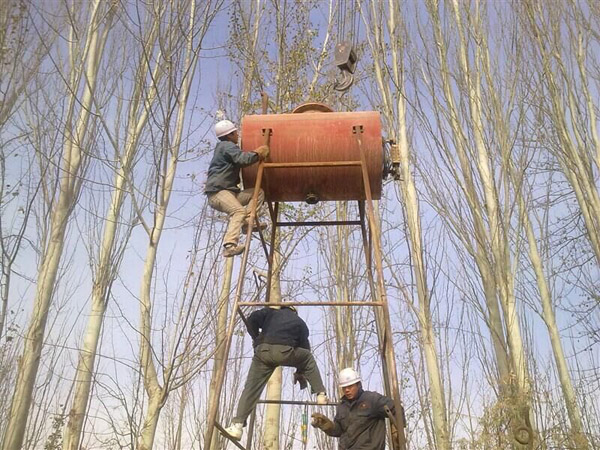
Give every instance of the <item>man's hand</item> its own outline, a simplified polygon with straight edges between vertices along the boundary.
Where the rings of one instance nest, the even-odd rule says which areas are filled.
[[[311,417],[311,424],[313,427],[321,429],[323,432],[328,433],[332,432],[335,426],[333,422],[325,416],[319,413],[313,413]]]
[[[264,160],[269,156],[270,150],[269,146],[265,145],[261,145],[263,146],[258,147],[254,152],[258,154],[260,160]]]
[[[303,374],[297,371],[293,373],[293,381],[294,385],[299,382],[300,390],[303,390],[307,388],[308,384],[307,385],[307,380]]]

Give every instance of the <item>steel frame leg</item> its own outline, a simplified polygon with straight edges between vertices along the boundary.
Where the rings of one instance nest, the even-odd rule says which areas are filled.
[[[405,425],[403,420],[402,407],[399,390],[396,363],[391,332],[391,325],[388,302],[384,284],[383,262],[380,225],[374,209],[369,177],[368,175],[366,155],[362,146],[362,126],[354,126],[353,131],[360,154],[362,174],[366,200],[366,210],[369,227],[369,231],[374,235],[371,243],[373,244],[375,268],[377,273],[376,288],[378,300],[383,303],[380,313],[376,312],[376,322],[383,322],[381,335],[378,325],[378,333],[381,345],[384,376],[384,382],[387,393],[391,395],[393,399],[398,423],[402,424],[401,428],[397,430],[398,442],[392,444],[400,450],[406,450],[406,440],[404,432]],[[369,270],[369,281],[371,285],[373,277],[372,270]],[[363,240],[366,234],[363,224]],[[371,249],[369,244],[369,255]]]

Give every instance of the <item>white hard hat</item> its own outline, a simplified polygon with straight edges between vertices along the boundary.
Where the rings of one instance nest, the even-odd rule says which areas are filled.
[[[344,387],[352,385],[362,381],[358,372],[351,368],[346,368],[340,371],[339,376],[338,382],[340,387]]]
[[[217,138],[228,135],[229,134],[237,130],[237,128],[231,121],[227,120],[221,120],[215,125],[214,130]]]

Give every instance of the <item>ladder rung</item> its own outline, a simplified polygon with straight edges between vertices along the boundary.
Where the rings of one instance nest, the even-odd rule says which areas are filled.
[[[238,305],[241,306],[281,306],[282,304],[285,306],[383,306],[383,302],[363,301],[348,301],[342,302],[328,301],[306,302],[287,302],[277,303],[255,302],[239,302]]]
[[[360,161],[333,161],[329,162],[302,162],[280,163],[263,163],[264,168],[283,168],[306,167],[338,167],[357,166],[361,166],[362,162]]]
[[[329,402],[324,404],[320,404],[316,402],[310,401],[304,401],[284,400],[260,400],[256,403],[267,404],[278,404],[301,405],[322,406],[326,405],[335,406],[339,404],[338,402]]]
[[[301,222],[276,222],[276,226],[280,226],[284,227],[286,226],[290,227],[303,226],[326,226],[349,225],[361,225],[361,221],[305,221]]]

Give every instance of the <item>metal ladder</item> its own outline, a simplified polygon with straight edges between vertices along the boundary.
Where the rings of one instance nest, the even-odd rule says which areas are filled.
[[[362,234],[371,297],[372,301],[355,301],[333,302],[329,301],[299,302],[284,302],[291,306],[351,306],[355,307],[370,306],[375,308],[376,325],[382,364],[385,394],[393,399],[396,413],[395,417],[388,412],[390,418],[397,431],[395,440],[391,446],[396,450],[405,450],[406,446],[404,413],[400,396],[387,297],[383,281],[383,268],[379,221],[374,209],[366,158],[362,143],[363,125],[354,125],[352,130],[361,160],[328,162],[272,163],[261,161],[258,166],[254,193],[251,201],[245,249],[243,253],[235,293],[233,306],[224,343],[225,347],[224,356],[217,368],[216,383],[216,398],[220,398],[225,377],[225,370],[238,315],[246,322],[241,306],[264,306],[269,304],[273,261],[276,232],[278,227],[295,226],[317,226],[360,225]],[[269,265],[266,290],[266,302],[241,302],[253,226],[257,218],[256,206],[260,189],[262,185],[265,169],[287,168],[338,167],[356,166],[361,169],[366,200],[358,200],[359,220],[330,221],[279,222],[279,203],[268,203],[272,227],[269,249],[261,235],[261,241]],[[218,402],[213,402],[208,412],[204,446],[205,450],[216,450],[210,448],[215,427],[238,448],[245,449],[240,443],[232,439],[217,422]],[[268,403],[316,405],[316,402],[290,401],[263,401],[258,403]],[[265,143],[269,143],[272,130],[263,128]],[[252,413],[248,429],[253,428],[255,413]],[[251,447],[252,433],[248,433],[247,449]],[[374,265],[376,277],[373,272]]]

